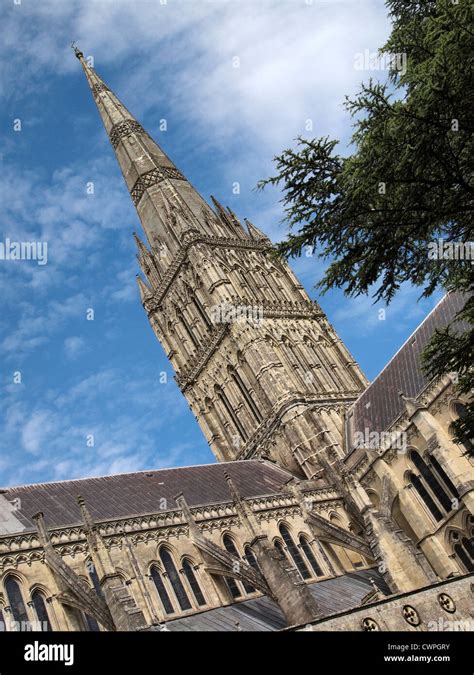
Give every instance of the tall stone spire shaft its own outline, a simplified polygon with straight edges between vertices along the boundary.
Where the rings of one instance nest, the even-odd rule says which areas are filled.
[[[203,199],[160,147],[146,132],[141,125],[108,87],[87,62],[82,52],[75,46],[74,51],[82,66],[99,112],[114,150],[132,200],[136,208],[149,243],[157,250],[167,250],[171,258],[181,246],[185,231],[194,231],[209,235],[222,234],[215,231],[216,222],[215,215]]]

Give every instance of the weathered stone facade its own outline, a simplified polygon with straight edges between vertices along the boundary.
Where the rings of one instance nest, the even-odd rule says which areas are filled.
[[[76,50],[145,232],[147,246],[136,236],[139,263],[145,279],[138,278],[142,302],[154,331],[175,370],[178,383],[220,464],[6,489],[0,495],[0,618],[7,627],[39,621],[53,630],[143,630],[264,596],[279,608],[287,625],[336,630],[411,629],[404,606],[418,606],[424,622],[437,620],[453,600],[459,621],[471,618],[461,587],[470,588],[466,575],[474,570],[473,535],[474,471],[464,449],[452,443],[448,427],[463,410],[450,378],[427,383],[420,374],[417,350],[432,329],[455,314],[457,297],[448,295],[370,386],[318,305],[311,301],[287,264],[270,255],[271,241],[251,223],[241,224],[233,212],[216,202],[210,207]],[[373,567],[373,586],[357,600],[362,610],[349,603],[341,609],[322,608],[314,587]]]

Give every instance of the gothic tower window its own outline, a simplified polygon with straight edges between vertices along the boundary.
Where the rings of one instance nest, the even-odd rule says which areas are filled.
[[[210,328],[212,325],[211,321],[204,309],[199,299],[195,292],[191,297],[192,302],[198,314],[201,318],[206,328]]]
[[[29,619],[23,599],[19,583],[13,576],[8,576],[4,584],[6,593],[14,621],[20,623],[29,621]]]
[[[168,549],[163,546],[160,550],[160,558],[175,595],[181,609],[181,610],[185,611],[193,608],[192,607],[178,573],[174,562]]]
[[[238,433],[245,442],[248,438],[247,434],[244,428],[229,401],[226,394],[220,386],[216,385],[215,389],[215,393],[225,409]]]
[[[52,629],[47,610],[46,605],[45,599],[43,593],[38,590],[35,590],[31,597],[38,621],[40,621],[42,625],[42,630],[52,631]]]
[[[160,572],[156,565],[153,565],[150,570],[150,575],[153,581],[158,594],[160,599],[165,613],[168,614],[174,614],[174,609],[165,586]]]
[[[244,399],[250,411],[259,424],[262,420],[262,416],[259,410],[242,379],[240,375],[233,367],[229,367],[228,371],[232,379],[235,383]]]
[[[308,540],[305,536],[301,535],[299,539],[300,546],[303,551],[314,573],[316,577],[323,576],[323,572],[320,566],[317,561],[310,544]]]
[[[199,343],[196,337],[194,330],[190,327],[184,314],[182,311],[178,310],[177,315],[178,319],[183,327],[187,336],[188,336],[191,342],[196,348],[199,347]]]
[[[207,605],[203,594],[195,574],[193,567],[193,565],[190,560],[184,558],[183,565],[183,572],[186,579],[190,587],[193,594],[195,600],[198,606],[202,606]]]
[[[290,556],[303,579],[309,579],[311,575],[307,566],[302,557],[300,552],[291,535],[286,525],[280,524],[279,530]]]
[[[420,474],[420,480],[423,481],[425,489],[431,492],[439,503],[443,510],[448,514],[453,508],[452,500],[446,492],[439,481],[417,451],[412,450],[409,455],[412,462],[418,470]]]

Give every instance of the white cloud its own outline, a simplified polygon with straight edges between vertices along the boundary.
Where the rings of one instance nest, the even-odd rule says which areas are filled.
[[[77,336],[70,336],[64,340],[64,350],[67,358],[72,359],[76,358],[85,351],[86,347],[86,342],[83,337]]]

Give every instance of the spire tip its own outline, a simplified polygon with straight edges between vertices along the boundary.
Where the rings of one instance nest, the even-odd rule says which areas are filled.
[[[75,54],[78,59],[84,58],[84,54],[76,45],[74,40],[71,44],[71,48],[73,49]]]

